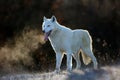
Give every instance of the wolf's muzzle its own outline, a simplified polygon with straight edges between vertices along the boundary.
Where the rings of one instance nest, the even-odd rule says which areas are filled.
[[[45,30],[42,30],[43,33],[45,33]]]

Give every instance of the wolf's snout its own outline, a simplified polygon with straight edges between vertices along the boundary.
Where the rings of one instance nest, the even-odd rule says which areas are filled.
[[[45,33],[45,30],[42,30],[43,33]]]

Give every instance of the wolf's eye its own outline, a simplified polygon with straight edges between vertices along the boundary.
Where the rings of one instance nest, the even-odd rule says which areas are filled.
[[[50,27],[50,25],[46,26],[49,27]]]

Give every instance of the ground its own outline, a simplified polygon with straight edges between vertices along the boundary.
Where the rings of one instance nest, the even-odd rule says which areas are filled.
[[[62,73],[57,74],[53,72],[39,73],[40,72],[36,73],[30,73],[18,74],[14,74],[4,75],[0,77],[0,80],[120,80],[120,66],[110,66],[112,67],[108,66],[104,66],[106,67],[102,67],[96,70],[90,69],[90,68],[82,70],[74,70],[70,73],[69,73],[65,71],[60,72]]]

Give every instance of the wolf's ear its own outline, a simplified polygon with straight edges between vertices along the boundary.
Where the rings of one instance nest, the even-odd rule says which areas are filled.
[[[54,22],[56,21],[56,17],[54,15],[51,17],[51,21]]]
[[[43,20],[44,21],[48,20],[47,19],[44,15]]]

